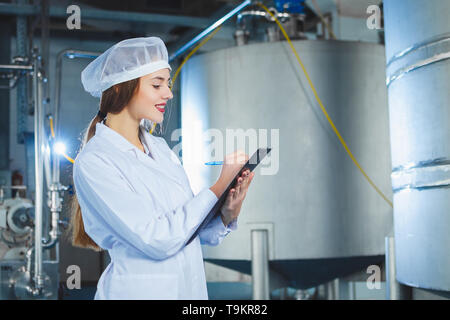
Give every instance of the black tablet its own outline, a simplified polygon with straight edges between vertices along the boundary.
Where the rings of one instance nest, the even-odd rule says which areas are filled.
[[[251,171],[253,171],[261,161],[271,150],[271,148],[259,148],[249,159],[238,173],[218,200],[207,216],[186,244],[187,245],[197,236],[199,231],[211,221],[212,219],[221,214],[219,209],[221,208],[225,201],[230,190],[234,187],[237,182],[237,179],[241,176],[242,172],[248,169]]]

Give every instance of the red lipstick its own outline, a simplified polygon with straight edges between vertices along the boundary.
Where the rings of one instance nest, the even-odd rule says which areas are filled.
[[[155,108],[162,113],[166,112],[165,111],[165,104],[157,104],[159,105],[155,105]],[[162,105],[162,109],[161,107]]]

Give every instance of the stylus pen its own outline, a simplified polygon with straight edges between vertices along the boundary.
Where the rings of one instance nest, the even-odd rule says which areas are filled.
[[[205,165],[223,165],[223,161],[213,161],[211,162],[206,162]]]

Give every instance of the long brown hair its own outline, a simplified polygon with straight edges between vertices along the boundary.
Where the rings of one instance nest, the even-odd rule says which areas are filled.
[[[109,113],[116,114],[121,112],[129,102],[137,90],[139,85],[139,77],[113,86],[103,92],[101,97],[100,106],[100,111],[105,114]],[[83,222],[81,209],[75,192],[71,199],[70,211],[71,215],[70,223],[68,233],[72,232],[72,245],[78,247],[92,249],[96,251],[100,251],[102,250],[89,236],[85,231]],[[96,128],[96,124],[102,121],[104,119],[97,114],[91,121],[88,128],[85,132],[80,151],[83,147],[95,134]]]

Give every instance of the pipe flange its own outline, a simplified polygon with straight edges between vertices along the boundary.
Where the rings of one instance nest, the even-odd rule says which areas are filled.
[[[15,234],[22,235],[27,233],[31,230],[31,226],[33,222],[33,216],[32,212],[34,207],[31,203],[22,201],[10,207],[7,214],[7,220],[8,226]]]

